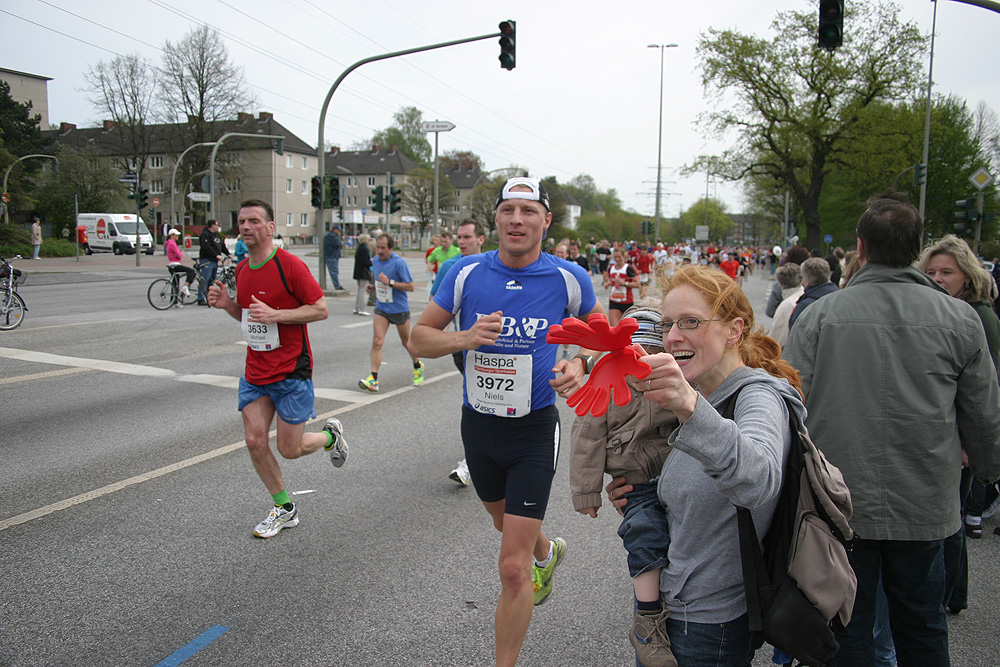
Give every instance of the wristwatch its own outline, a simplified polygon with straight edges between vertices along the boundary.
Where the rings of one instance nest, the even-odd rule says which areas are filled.
[[[574,359],[581,359],[584,363],[584,373],[589,375],[593,367],[594,361],[593,356],[583,354],[579,354],[574,357]]]
[[[390,288],[394,287],[395,281],[392,279],[390,279],[388,284]]]

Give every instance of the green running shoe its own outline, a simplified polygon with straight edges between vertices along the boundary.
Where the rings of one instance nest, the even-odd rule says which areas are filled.
[[[379,391],[379,384],[372,374],[368,376],[368,377],[362,380],[359,380],[358,384],[360,388],[374,393]]]
[[[566,549],[566,543],[564,539],[556,537],[551,540],[553,547],[553,557],[547,566],[543,567],[532,565],[534,596],[534,605],[538,606],[546,602],[553,590],[553,579],[554,571],[565,555]]]
[[[419,386],[423,383],[424,379],[424,372],[425,366],[423,362],[419,362],[419,368],[413,369],[413,386]]]

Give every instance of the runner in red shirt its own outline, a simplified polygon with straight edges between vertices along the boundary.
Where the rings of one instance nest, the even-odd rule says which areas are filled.
[[[348,451],[338,419],[328,419],[320,433],[304,433],[305,421],[315,416],[312,378],[312,359],[306,327],[307,323],[327,319],[328,311],[323,292],[304,263],[292,254],[273,245],[274,226],[272,206],[259,198],[242,202],[238,218],[240,235],[249,250],[248,259],[237,267],[237,302],[232,301],[223,285],[217,282],[208,289],[209,306],[224,310],[241,323],[248,347],[245,374],[240,380],[238,408],[242,413],[245,429],[245,441],[256,471],[272,496],[274,505],[267,518],[255,527],[254,536],[270,538],[284,528],[298,526],[297,510],[286,492],[278,462],[269,445],[268,431],[277,412],[277,450],[285,459],[293,459],[323,449],[329,452],[333,466],[340,467],[346,460]]]
[[[727,253],[722,253],[720,267],[730,278],[736,281],[740,270],[740,263]]]

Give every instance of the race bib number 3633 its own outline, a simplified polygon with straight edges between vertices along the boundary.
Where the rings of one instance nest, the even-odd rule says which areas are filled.
[[[251,321],[248,309],[242,309],[242,315],[241,324],[244,337],[250,349],[257,351],[270,351],[276,349],[280,346],[277,323],[263,323]]]
[[[525,354],[508,354],[486,353],[473,350],[466,355],[466,387],[469,403],[477,412],[504,417],[522,417],[531,411],[531,388],[532,356]]]

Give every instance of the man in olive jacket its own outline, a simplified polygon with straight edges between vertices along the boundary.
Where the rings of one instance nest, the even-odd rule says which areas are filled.
[[[815,442],[843,473],[853,497],[854,513],[851,523],[860,540],[849,556],[859,584],[851,623],[836,637],[841,644],[838,665],[874,666],[873,637],[876,592],[880,575],[889,604],[892,630],[900,665],[950,665],[944,603],[943,539],[961,529],[958,489],[964,448],[974,475],[986,480],[1000,477],[1000,392],[980,319],[970,305],[949,295],[925,275],[910,266],[919,255],[923,224],[916,209],[891,192],[871,199],[857,224],[858,252],[862,266],[846,288],[821,299],[804,311],[792,329],[782,355],[801,372],[808,413],[806,424]]]

